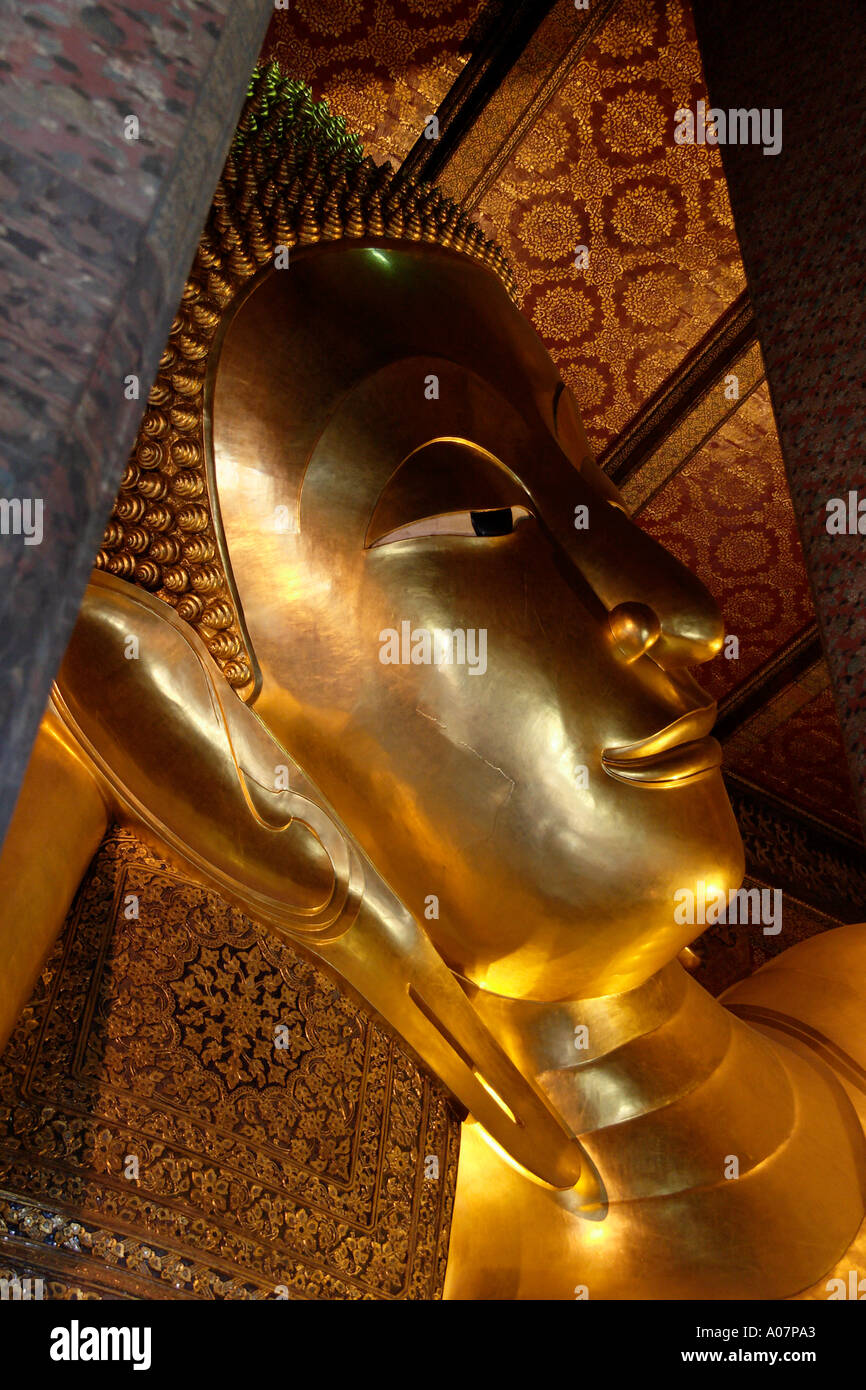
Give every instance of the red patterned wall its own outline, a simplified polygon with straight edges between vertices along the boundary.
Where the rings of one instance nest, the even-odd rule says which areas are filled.
[[[798,804],[852,835],[860,837],[860,826],[843,748],[839,723],[830,689],[827,688],[775,728],[758,744],[738,757],[731,749],[726,757],[727,765],[759,785],[789,800],[795,795]]]
[[[480,205],[481,218],[512,260],[524,306],[577,397],[592,445],[599,453],[620,431],[745,286],[718,150],[708,146],[681,146],[674,142],[674,112],[705,95],[690,11],[681,0],[665,5],[652,0],[626,0],[588,48]],[[574,247],[589,247],[589,269],[574,269]]]
[[[701,669],[699,680],[719,699],[733,689],[815,619],[767,388],[761,385],[743,404],[740,409],[640,513],[639,523],[701,577],[722,608],[727,633],[739,638],[739,660],[728,660],[721,655]]]

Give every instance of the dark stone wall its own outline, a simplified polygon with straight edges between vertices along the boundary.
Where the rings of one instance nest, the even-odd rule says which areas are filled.
[[[715,108],[782,108],[782,150],[767,156],[759,145],[727,145],[720,147],[792,495],[860,813],[866,826],[866,534],[828,534],[826,502],[855,490],[866,505],[866,215],[866,9],[861,0],[834,0],[829,6],[801,0],[695,0],[695,18],[710,98]]]
[[[272,9],[272,0],[137,0],[136,5],[56,0],[51,4],[4,1],[0,138],[0,282],[3,288],[0,310],[0,503],[0,559],[0,839],[5,832],[39,720],[75,617],[166,338]],[[42,505],[42,542],[30,544],[16,529],[16,502]],[[127,399],[123,381],[132,374],[140,379],[138,399]],[[138,118],[138,139],[129,139],[128,116]]]

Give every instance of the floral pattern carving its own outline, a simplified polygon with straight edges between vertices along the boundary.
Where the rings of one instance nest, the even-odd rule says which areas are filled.
[[[429,1298],[441,1295],[456,1174],[459,1122],[440,1084],[426,1075],[391,1036],[318,968],[215,895],[189,882],[124,829],[110,832],[86,876],[61,938],[0,1062],[0,1267],[46,1279],[46,1297],[359,1298]],[[438,1158],[438,1179],[424,1176],[427,1156]]]

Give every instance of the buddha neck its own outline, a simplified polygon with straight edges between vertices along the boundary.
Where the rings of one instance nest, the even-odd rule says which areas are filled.
[[[751,1054],[750,1065],[776,1070],[771,1048],[761,1036],[743,1027],[674,960],[636,989],[619,994],[552,1003],[512,999],[470,986],[470,998],[500,1043],[525,1074],[532,1077],[574,1131],[583,1135],[631,1120],[702,1089],[706,1084],[736,1083],[731,1058],[744,1052]]]
[[[830,1076],[787,1047],[775,1044],[727,1010],[695,982],[678,962],[671,962],[637,989],[617,995],[555,1003],[513,1000],[470,988],[471,1000],[491,1031],[577,1134],[604,1187],[605,1211],[598,1221],[579,1211],[573,1191],[546,1192],[507,1166],[471,1123],[463,1133],[447,1296],[455,1298],[498,1296],[571,1297],[572,1279],[563,1293],[563,1270],[575,1271],[592,1298],[788,1297],[814,1285],[845,1253],[862,1219],[860,1131],[851,1105]],[[532,1266],[516,1284],[505,1277],[524,1258]]]

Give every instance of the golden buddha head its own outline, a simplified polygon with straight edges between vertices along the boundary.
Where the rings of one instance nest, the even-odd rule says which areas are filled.
[[[115,513],[102,564],[155,590],[198,627],[229,680],[302,766],[456,972],[499,994],[551,1000],[620,991],[642,983],[695,935],[674,919],[675,892],[701,879],[728,888],[743,877],[742,849],[710,734],[716,709],[688,671],[718,652],[723,634],[715,603],[693,575],[630,520],[615,488],[591,458],[574,401],[537,335],[508,296],[503,259],[439,196],[382,178],[345,142],[328,158],[301,140],[280,184],[280,136],[293,86],[269,73],[257,76],[233,159],[221,186],[167,355],[127,482],[127,502],[153,477],[166,478],[166,496],[145,493],[145,513],[129,522]],[[132,560],[122,538],[161,508],[196,524],[167,526]],[[254,149],[253,129],[274,137]]]

